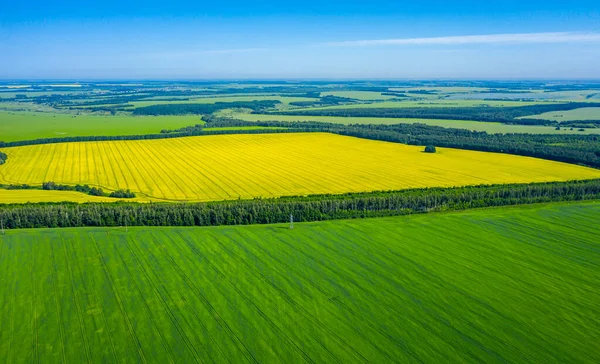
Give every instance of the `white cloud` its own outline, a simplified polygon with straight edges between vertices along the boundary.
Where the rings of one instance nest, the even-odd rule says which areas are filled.
[[[531,33],[509,34],[474,35],[419,38],[384,39],[376,40],[360,40],[322,43],[322,45],[337,46],[366,46],[389,45],[450,45],[473,44],[498,44],[502,43],[509,44],[557,43],[582,42],[600,42],[600,33],[588,32],[549,32],[547,33]]]

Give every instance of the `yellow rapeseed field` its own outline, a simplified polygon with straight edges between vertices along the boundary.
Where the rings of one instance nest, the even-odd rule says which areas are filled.
[[[67,184],[87,184],[108,189],[129,188],[140,196],[153,199],[199,201],[277,196],[388,190],[435,186],[451,186],[502,183],[515,183],[600,178],[600,171],[579,166],[519,156],[441,148],[434,154],[422,153],[423,147],[375,141],[323,133],[299,133],[293,134],[226,135],[150,140],[59,143],[9,148],[3,150],[9,157],[7,162],[0,167],[0,182],[38,184],[46,181]]]
[[[0,203],[18,203],[41,202],[77,202],[81,203],[88,202],[113,202],[118,201],[118,199],[106,197],[93,196],[78,192],[72,191],[55,191],[33,190],[12,190],[0,189]],[[134,201],[141,201],[137,197]],[[131,198],[126,200],[131,201]]]

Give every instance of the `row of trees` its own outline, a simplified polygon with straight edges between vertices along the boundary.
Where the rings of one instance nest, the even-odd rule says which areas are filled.
[[[0,151],[0,165],[4,164],[8,158],[7,154],[4,153]]]
[[[196,114],[210,114],[219,110],[235,108],[246,108],[258,112],[263,112],[265,109],[272,108],[281,102],[277,100],[257,100],[253,101],[219,102],[208,104],[187,103],[185,104],[163,104],[140,107],[133,110],[132,114],[137,115],[173,115]]]
[[[500,185],[452,188],[438,188],[338,195],[324,195],[267,199],[227,201],[208,203],[185,203],[181,204],[163,203],[99,203],[77,204],[73,203],[5,205],[0,205],[0,218],[7,229],[26,228],[88,226],[202,226],[279,223],[288,222],[291,214],[296,222],[338,219],[390,216],[437,211],[447,211],[473,208],[546,202],[591,200],[600,198],[600,180],[589,181],[508,185]]]
[[[357,117],[409,118],[440,119],[469,120],[487,122],[499,122],[512,124],[535,125],[554,125],[558,123],[552,120],[521,118],[526,116],[555,111],[566,111],[584,107],[600,107],[600,103],[581,103],[574,102],[558,104],[542,104],[513,107],[492,107],[488,106],[468,107],[419,107],[385,108],[355,108],[310,110],[298,109],[273,113],[283,115]],[[580,124],[585,121],[579,121]]]
[[[71,185],[59,184],[50,181],[42,183],[42,190],[47,190],[75,191],[85,193],[94,196],[101,196],[117,198],[134,198],[135,194],[128,189],[127,190],[121,189],[114,191],[110,193],[105,193],[101,188],[95,187],[91,187],[88,185],[82,185],[78,184],[74,186]]]
[[[82,185],[78,184],[74,186],[62,184],[57,184],[54,182],[43,182],[42,187],[26,184],[0,184],[0,188],[11,190],[38,190],[40,189],[45,190],[68,191],[75,191],[94,196],[99,196],[117,198],[136,198],[135,194],[128,189],[119,189],[109,193],[105,193],[102,188],[96,187],[91,187],[88,185]]]
[[[332,95],[327,95],[313,101],[300,101],[290,102],[289,104],[293,106],[306,107],[331,106],[334,105],[349,104],[357,102],[357,100],[351,98],[334,96]]]

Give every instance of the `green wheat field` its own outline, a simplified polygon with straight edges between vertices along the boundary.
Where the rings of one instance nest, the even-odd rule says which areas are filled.
[[[600,363],[600,245],[599,234],[600,202],[585,203],[526,206],[401,217],[296,224],[292,230],[288,225],[245,226],[200,228],[94,228],[9,231],[0,238],[0,356],[3,362],[66,362],[70,363],[131,362],[163,363],[222,362],[321,362],[342,363],[365,362],[459,362]]]

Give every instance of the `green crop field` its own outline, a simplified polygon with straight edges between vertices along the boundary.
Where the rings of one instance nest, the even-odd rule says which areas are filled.
[[[0,141],[6,142],[20,140],[28,140],[42,138],[56,138],[74,136],[151,134],[158,133],[163,129],[173,129],[202,123],[199,116],[150,116],[146,117],[122,115],[112,116],[88,115],[79,115],[52,113],[18,112],[0,112]]]
[[[357,104],[353,104],[329,106],[309,108],[312,110],[358,109],[369,108],[434,108],[479,107],[483,106],[490,107],[504,107],[527,106],[543,104],[554,104],[554,102],[532,102],[510,101],[480,100],[419,100],[417,101],[411,100],[409,101],[388,101]]]
[[[274,95],[262,95],[258,96],[252,96],[210,97],[201,97],[188,100],[166,101],[155,101],[151,100],[145,101],[138,101],[130,102],[129,105],[134,108],[162,104],[187,104],[191,103],[204,104],[212,104],[218,102],[234,102],[270,100],[276,100],[281,102],[283,106],[287,106],[290,102],[307,101],[314,101],[314,98],[296,97],[290,97]]]
[[[395,124],[406,123],[411,124],[418,123],[449,128],[455,128],[479,131],[484,131],[490,133],[520,133],[543,134],[600,134],[600,129],[586,129],[580,132],[576,127],[573,131],[565,128],[556,131],[554,127],[544,126],[512,125],[499,123],[456,120],[426,119],[390,118],[364,117],[346,117],[324,116],[271,115],[269,114],[250,114],[228,110],[216,113],[219,115],[247,121],[315,121],[345,124]]]
[[[295,224],[294,229],[281,225],[198,228],[112,228],[49,229],[10,231],[0,237],[0,357],[5,363],[30,362],[94,363],[99,362],[259,362],[263,363],[336,362],[423,362],[600,363],[600,310],[600,245],[597,222],[600,217],[600,202],[573,204],[539,205],[390,218]]]
[[[85,91],[60,90],[46,91],[31,91],[15,89],[9,89],[12,91],[4,91],[0,92],[0,99],[5,99],[14,98],[18,95],[26,95],[27,97],[46,96],[55,94],[70,95],[77,95],[85,93]]]
[[[0,113],[7,112],[48,112],[52,113],[57,111],[50,106],[41,104],[37,104],[26,102],[0,102]]]
[[[597,93],[598,91],[594,89],[588,90],[566,91],[548,91],[544,92],[539,90],[532,90],[532,92],[498,92],[488,93],[484,92],[478,93],[470,93],[449,95],[447,99],[457,100],[461,99],[468,100],[502,99],[505,100],[522,100],[545,101],[576,101],[578,102],[593,101],[586,98],[590,95]]]
[[[461,93],[473,93],[478,92],[489,91],[489,88],[475,87],[459,87],[437,86],[422,86],[416,87],[392,87],[388,90],[393,91],[408,91],[406,92],[422,90],[433,91],[440,94]]]
[[[588,120],[600,120],[600,107],[587,107],[585,108],[580,108],[572,110],[547,112],[535,115],[526,116],[521,118],[530,118],[552,120],[559,121]]]
[[[380,92],[362,91],[333,91],[329,92],[322,92],[320,96],[327,96],[331,95],[332,96],[350,98],[360,100],[370,101],[377,100],[386,100],[395,98],[396,96],[384,95]]]

